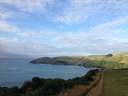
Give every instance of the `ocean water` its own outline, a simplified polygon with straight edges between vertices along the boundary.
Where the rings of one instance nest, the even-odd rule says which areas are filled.
[[[42,64],[35,64],[27,63],[33,59],[27,59],[29,58],[25,59],[21,58],[20,59],[15,58],[11,59],[13,58],[0,58],[0,86],[10,87],[17,86],[21,87],[25,80],[26,81],[30,80],[34,77],[37,76],[41,78],[62,78],[66,80],[71,78],[78,77],[85,75],[89,70],[94,69],[92,68],[84,68],[83,66],[67,65],[54,65],[48,64],[50,65]]]

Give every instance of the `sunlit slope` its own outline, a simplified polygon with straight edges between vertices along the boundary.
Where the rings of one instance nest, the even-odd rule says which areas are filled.
[[[107,68],[114,68],[112,69],[121,68],[128,68],[128,53],[126,52],[124,53],[120,53],[112,54],[112,56],[111,57],[103,56],[87,56],[86,59],[87,57],[90,61],[90,64],[88,65],[95,66],[101,66]]]
[[[68,64],[77,65],[81,65],[87,67],[100,67],[111,68],[115,69],[120,68],[128,68],[128,52],[125,52],[123,53],[110,54],[106,55],[97,55],[81,56],[63,56],[51,58],[47,57],[39,58],[32,61],[31,62],[31,63],[46,64],[61,64],[70,65]]]

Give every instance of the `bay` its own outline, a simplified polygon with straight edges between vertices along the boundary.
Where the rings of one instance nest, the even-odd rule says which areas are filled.
[[[48,65],[44,64],[33,64],[27,63],[33,59],[23,58],[0,58],[0,86],[10,87],[17,86],[21,87],[25,80],[26,81],[30,80],[34,77],[47,78],[61,78],[66,80],[69,79],[77,77],[80,77],[86,74],[89,70],[94,69],[92,68],[86,68],[82,66],[68,65],[56,65],[46,64]]]

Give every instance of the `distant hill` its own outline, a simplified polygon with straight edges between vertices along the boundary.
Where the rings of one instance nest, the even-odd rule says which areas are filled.
[[[128,68],[128,52],[124,52],[120,53],[111,54],[103,55],[97,55],[81,56],[63,56],[55,57],[51,58],[47,57],[38,58],[34,60],[30,61],[30,63],[37,64],[56,64],[71,65],[76,65],[88,67],[95,67],[108,68],[117,69],[124,68]]]

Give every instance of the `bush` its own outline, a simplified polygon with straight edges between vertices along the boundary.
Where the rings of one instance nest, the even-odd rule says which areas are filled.
[[[63,90],[61,89],[71,88],[75,86],[76,85],[88,85],[88,82],[93,80],[92,76],[96,75],[96,74],[98,71],[98,69],[94,69],[96,70],[90,70],[86,75],[81,77],[77,77],[75,78],[66,80],[58,78],[54,79],[48,79],[36,77],[32,78],[32,81],[25,81],[21,88],[17,89],[19,88],[16,86],[15,86],[11,88],[4,87],[0,87],[0,96],[55,96],[61,92]]]

